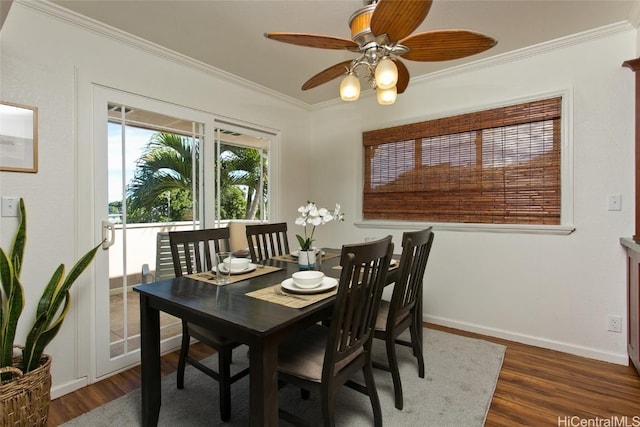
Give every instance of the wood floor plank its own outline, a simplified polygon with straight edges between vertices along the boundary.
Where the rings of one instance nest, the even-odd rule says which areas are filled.
[[[489,427],[518,426],[558,426],[563,417],[577,417],[576,420],[619,419],[626,416],[629,423],[633,422],[633,416],[640,416],[640,377],[633,367],[613,364],[472,333],[428,324],[430,328],[498,343],[507,347],[502,369],[496,387],[485,425]],[[56,426],[140,387],[140,367],[135,367],[52,401],[47,426]],[[161,370],[163,376],[176,370],[178,356],[177,351],[162,357]],[[208,357],[213,352],[204,345],[194,344],[191,351],[196,358]]]

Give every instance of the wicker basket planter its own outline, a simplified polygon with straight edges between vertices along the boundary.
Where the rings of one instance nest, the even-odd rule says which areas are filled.
[[[13,367],[0,368],[0,373],[10,372],[14,375],[12,379],[0,383],[0,426],[8,426],[12,427],[23,426],[44,426],[47,420],[50,401],[51,375],[50,373],[51,357],[47,355],[42,355],[41,364],[35,369],[23,375],[22,368],[22,357],[14,357]]]

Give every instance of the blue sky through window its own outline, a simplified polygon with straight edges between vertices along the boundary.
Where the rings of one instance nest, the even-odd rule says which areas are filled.
[[[139,159],[146,145],[155,131],[129,126],[126,127],[124,152],[122,146],[121,124],[108,123],[108,202],[121,201],[123,197],[122,188],[122,157],[124,153],[125,186],[133,179],[137,159]]]

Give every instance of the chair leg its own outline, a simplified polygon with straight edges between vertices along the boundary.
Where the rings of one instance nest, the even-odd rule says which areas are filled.
[[[410,326],[411,340],[412,348],[412,352],[415,357],[418,357],[418,354],[416,350],[416,344],[420,345],[421,341],[418,337],[414,336],[414,327],[417,327],[417,323],[415,323]],[[418,338],[418,343],[416,343],[416,338]],[[414,322],[417,322],[416,318],[415,320],[414,318]]]
[[[230,366],[232,351],[230,350],[221,350],[218,355],[219,361],[219,383],[220,405],[220,412],[222,421],[227,421],[230,419],[231,407],[231,383]]]
[[[400,377],[395,345],[395,340],[389,337],[385,340],[389,367],[391,373],[393,382],[395,399],[395,407],[399,410],[403,410],[403,397],[402,386]]]
[[[422,340],[420,335],[418,335],[422,333],[422,327],[418,328],[417,324],[413,324],[410,328],[411,336],[411,340],[413,348],[413,352],[417,360],[420,379],[425,377],[425,369],[423,355]]]
[[[182,339],[177,370],[177,389],[184,389],[184,376],[186,361],[187,356],[189,351],[190,337],[188,333],[186,322],[182,322]]]
[[[381,407],[375,384],[372,368],[370,361],[364,366],[363,371],[364,377],[368,395],[370,399],[374,417],[374,427],[382,427],[383,424]]]
[[[423,338],[422,331],[423,333],[422,316],[422,307],[421,296],[420,299],[417,303],[413,310],[411,315],[413,319],[413,326],[415,326],[417,332],[415,336],[416,336],[419,347],[421,350],[423,347]],[[414,348],[414,356],[418,357],[418,356]],[[413,341],[413,333],[414,331],[410,329],[412,333],[412,343]],[[421,356],[422,352],[419,353]]]
[[[328,390],[328,386],[323,386],[320,393],[321,397],[320,401],[321,409],[323,424],[326,427],[335,427],[335,417],[333,397],[333,393]]]

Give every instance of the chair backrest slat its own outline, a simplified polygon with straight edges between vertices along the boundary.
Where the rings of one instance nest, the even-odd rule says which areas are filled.
[[[229,228],[221,228],[198,230],[178,231],[170,232],[169,237],[174,269],[176,277],[180,277],[186,274],[191,274],[206,271],[211,271],[213,266],[212,259],[215,254],[229,247]],[[213,246],[213,254],[210,247]]]

